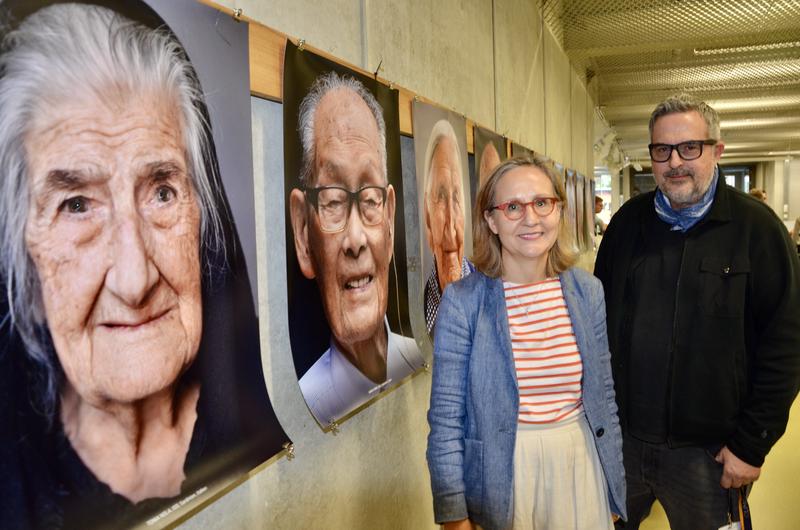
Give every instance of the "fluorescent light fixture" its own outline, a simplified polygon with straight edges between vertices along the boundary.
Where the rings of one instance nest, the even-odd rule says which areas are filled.
[[[785,42],[762,44],[737,46],[717,48],[694,48],[694,54],[700,56],[706,56],[727,54],[747,52],[764,51],[779,50],[783,49],[800,48],[800,41],[789,41]]]
[[[770,156],[788,156],[790,157],[794,155],[800,155],[800,150],[785,150],[783,151],[771,151],[767,153]]]
[[[800,116],[784,116],[780,117],[754,118],[721,120],[719,126],[723,129],[746,128],[785,125],[791,125],[796,123],[800,123]]]

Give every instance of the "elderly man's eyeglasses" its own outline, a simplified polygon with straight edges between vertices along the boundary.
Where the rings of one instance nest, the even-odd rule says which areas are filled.
[[[703,154],[703,145],[715,145],[718,140],[710,139],[704,140],[695,140],[687,141],[676,144],[667,144],[657,143],[648,145],[651,160],[655,162],[665,162],[669,160],[672,154],[673,149],[677,151],[681,159],[685,161],[695,160]]]
[[[380,224],[384,218],[384,208],[388,188],[379,186],[365,186],[353,192],[345,188],[337,186],[322,186],[314,188],[305,188],[304,193],[317,212],[322,232],[334,233],[344,230],[348,222],[353,203],[357,203],[363,225],[372,226]]]
[[[524,217],[528,206],[532,206],[537,216],[542,217],[548,216],[553,212],[555,205],[561,202],[557,197],[540,197],[528,202],[516,201],[510,201],[497,205],[488,208],[487,211],[491,213],[494,210],[501,210],[508,220],[515,221]]]

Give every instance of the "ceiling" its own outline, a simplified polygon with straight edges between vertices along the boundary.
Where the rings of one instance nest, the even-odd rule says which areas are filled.
[[[800,0],[541,0],[544,19],[579,73],[583,75],[599,109],[595,129],[595,158],[598,165],[621,166],[627,161],[637,166],[650,164],[647,151],[649,114],[657,103],[670,94],[687,91],[706,101],[720,113],[722,139],[726,145],[723,162],[739,162],[800,157]]]

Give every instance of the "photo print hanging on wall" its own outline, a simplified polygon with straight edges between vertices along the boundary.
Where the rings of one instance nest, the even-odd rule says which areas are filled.
[[[499,164],[507,159],[507,149],[506,138],[490,130],[475,125],[473,128],[474,161],[475,169],[474,173],[475,179],[471,184],[471,196],[473,205],[481,185],[483,184],[492,172]]]
[[[583,182],[583,195],[578,200],[582,202],[582,217],[580,225],[580,235],[579,240],[581,251],[588,251],[592,249],[594,244],[594,210],[595,182],[593,178],[587,177],[578,172],[578,180]]]
[[[517,143],[512,142],[511,149],[512,157],[518,157],[522,156],[529,157],[534,157],[535,153],[534,151]]]
[[[420,234],[421,278],[424,283],[421,293],[421,299],[414,301],[416,307],[423,310],[428,334],[433,338],[434,326],[442,293],[446,285],[461,278],[475,270],[469,258],[472,252],[472,196],[468,165],[465,118],[448,110],[414,100],[412,111],[415,150]]]
[[[566,187],[566,171],[564,165],[558,162],[554,162],[553,167],[556,173],[559,177],[562,184]]]
[[[0,369],[4,438],[1,468],[14,493],[0,496],[0,519],[6,527],[88,528],[168,525],[203,506],[236,480],[282,451],[288,440],[272,409],[263,377],[256,309],[254,216],[249,107],[248,27],[194,0],[60,2],[27,0],[2,2],[0,12],[9,29],[0,52],[0,223],[3,288]]]
[[[569,224],[569,229],[577,245],[578,238],[578,217],[577,204],[579,195],[578,192],[578,181],[576,171],[569,169],[565,170],[566,175],[565,180],[566,184],[565,189],[567,202],[566,209],[566,218]]]
[[[398,90],[290,43],[286,47],[284,66],[284,130],[287,278],[290,343],[299,385],[311,413],[323,429],[327,429],[380,396],[419,370],[424,362],[409,323],[402,177],[400,165]]]
[[[585,207],[584,203],[585,185],[585,178],[575,170],[567,170],[573,172],[575,180],[575,221],[576,243],[579,249],[584,250],[586,247],[586,243],[584,240],[584,227]]]

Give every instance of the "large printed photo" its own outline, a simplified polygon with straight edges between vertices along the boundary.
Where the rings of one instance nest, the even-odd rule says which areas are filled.
[[[287,42],[284,70],[285,185],[287,212],[287,265],[290,341],[300,387],[310,411],[323,429],[328,427],[396,385],[419,369],[424,362],[411,331],[408,315],[401,174],[400,169],[397,91]]]
[[[0,519],[4,527],[88,528],[164,524],[209,500],[212,493],[279,453],[288,440],[273,412],[263,378],[255,304],[246,255],[254,255],[254,242],[245,220],[252,219],[252,171],[248,117],[247,28],[194,1],[69,3],[37,1],[0,3],[3,33],[0,51],[0,231],[3,292],[0,367],[3,484],[0,497]],[[211,35],[206,48],[184,45],[184,36]],[[237,234],[236,210],[244,230]],[[226,98],[205,95],[222,93],[225,81]],[[249,196],[251,203],[228,199]]]

